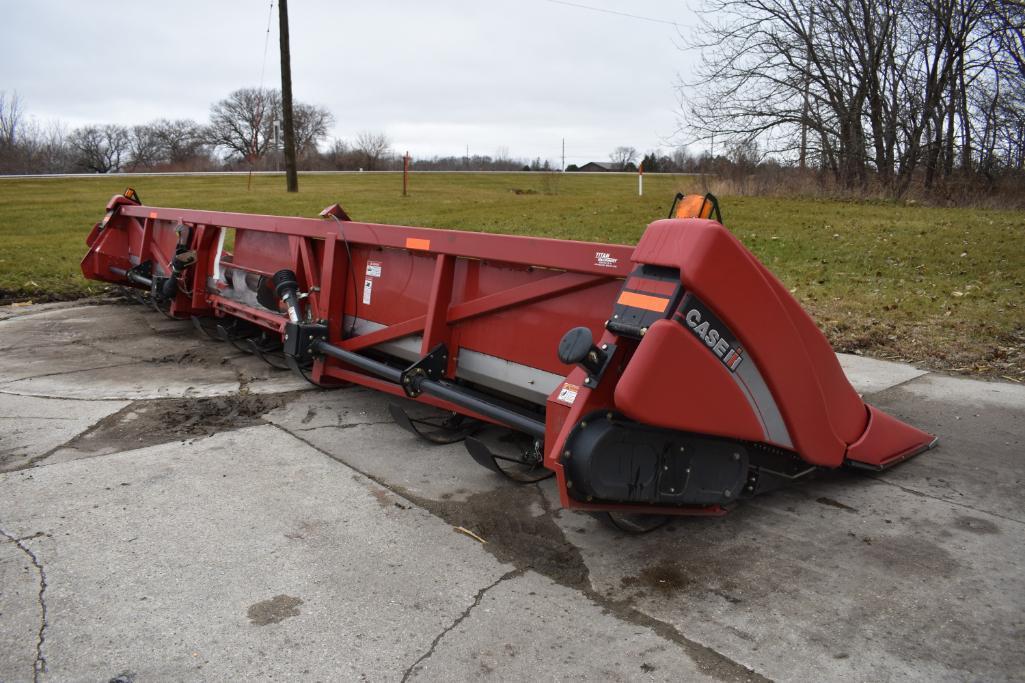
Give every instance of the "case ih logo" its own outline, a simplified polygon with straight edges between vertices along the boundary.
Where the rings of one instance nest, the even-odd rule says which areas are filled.
[[[699,300],[692,296],[688,295],[682,304],[676,316],[677,321],[685,324],[720,360],[730,372],[736,372],[743,360],[743,351],[735,337]]]
[[[618,258],[612,257],[609,253],[598,251],[595,256],[595,265],[608,268],[616,268],[618,264]]]

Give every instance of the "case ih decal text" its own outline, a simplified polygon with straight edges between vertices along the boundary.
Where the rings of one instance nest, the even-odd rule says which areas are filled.
[[[743,350],[734,336],[723,323],[716,318],[697,298],[687,294],[675,318],[683,324],[716,355],[730,372],[735,372],[743,360]]]

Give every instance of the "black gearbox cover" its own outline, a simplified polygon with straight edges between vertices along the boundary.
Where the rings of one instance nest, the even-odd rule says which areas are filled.
[[[589,415],[577,425],[567,440],[563,457],[569,495],[578,500],[667,505],[708,505],[729,503],[737,499],[747,479],[749,458],[747,448],[734,441],[650,427],[610,413]]]

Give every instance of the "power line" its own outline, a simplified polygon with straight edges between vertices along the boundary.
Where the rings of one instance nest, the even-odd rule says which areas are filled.
[[[677,22],[663,19],[648,17],[620,11],[586,5],[567,1],[568,0],[547,0],[547,2],[582,9],[625,17],[655,23],[671,25],[678,28]]]
[[[274,0],[271,0],[270,3],[268,13],[267,27],[265,35],[265,43],[259,84],[261,91],[263,88],[267,56],[268,52],[269,40],[271,29],[274,4]]]

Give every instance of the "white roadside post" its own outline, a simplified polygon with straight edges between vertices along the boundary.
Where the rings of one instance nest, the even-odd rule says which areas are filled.
[[[643,161],[638,166],[638,195],[643,197]]]

